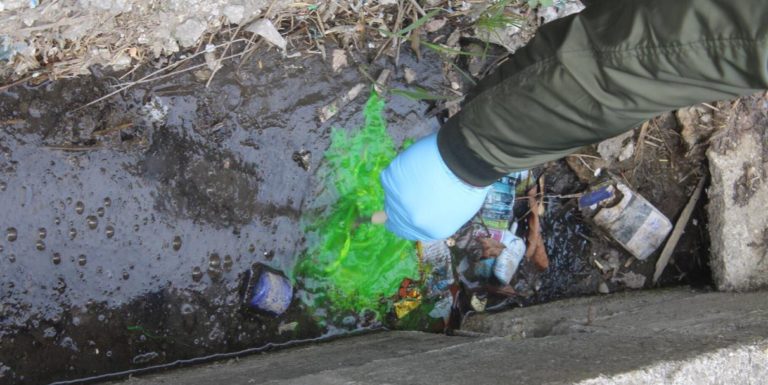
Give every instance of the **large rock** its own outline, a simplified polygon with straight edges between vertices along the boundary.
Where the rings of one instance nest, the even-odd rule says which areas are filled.
[[[715,281],[719,290],[748,290],[768,286],[768,204],[768,96],[762,95],[740,99],[730,106],[731,111],[724,111],[723,128],[712,138],[710,148],[707,152],[711,175],[711,186],[708,191],[709,199],[708,211],[711,242],[711,265]]]

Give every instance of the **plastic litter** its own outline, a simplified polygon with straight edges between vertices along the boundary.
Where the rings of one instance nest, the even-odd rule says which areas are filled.
[[[290,306],[293,296],[293,288],[289,280],[281,274],[263,265],[256,265],[250,272],[250,278],[248,284],[248,290],[244,300],[249,308],[276,316],[278,316],[284,313]]]
[[[455,268],[464,287],[473,293],[469,303],[474,311],[482,311],[487,301],[487,293],[501,293],[506,296],[515,291],[509,286],[526,252],[526,245],[522,238],[516,235],[517,227],[513,213],[516,193],[530,182],[529,174],[526,170],[507,175],[495,182],[484,203],[477,219],[473,220],[471,227],[462,237],[469,235],[469,239],[459,239],[459,243],[472,242],[479,242],[483,252],[479,255],[468,255],[461,260]]]
[[[508,229],[513,216],[513,208],[515,197],[515,193],[517,182],[528,172],[520,172],[508,175],[501,178],[494,183],[480,211],[480,215],[482,219],[482,224],[487,228],[488,232],[487,236],[501,242],[502,233]]]
[[[591,216],[594,223],[606,232],[629,252],[639,260],[645,260],[660,246],[672,229],[672,225],[669,219],[644,198],[622,183],[612,179],[594,187],[580,199],[579,203],[585,213],[585,217]]]
[[[495,182],[481,210],[483,229],[488,234],[477,234],[477,236],[485,235],[501,243],[504,247],[499,255],[493,261],[491,268],[494,276],[503,284],[509,284],[519,265],[526,250],[525,242],[519,237],[515,235],[517,228],[513,212],[517,187],[529,176],[527,170],[506,175]],[[474,274],[489,278],[490,276],[483,267],[476,265]]]
[[[515,222],[510,230],[505,231],[502,235],[501,242],[505,247],[497,258],[494,264],[493,269],[494,276],[503,284],[509,284],[518,268],[526,250],[526,245],[522,238],[515,235],[517,226]]]
[[[269,19],[259,19],[248,26],[245,30],[261,36],[270,43],[285,51],[288,42],[283,38],[274,25]]]
[[[442,319],[446,322],[449,318],[453,304],[453,297],[449,295],[435,303],[434,307],[428,314],[430,317],[435,318]]]
[[[422,304],[422,295],[420,290],[417,286],[415,282],[408,278],[404,278],[398,291],[398,296],[399,300],[394,303],[394,308],[395,314],[398,319],[402,319]]]
[[[439,297],[450,296],[449,288],[454,282],[452,271],[450,250],[444,241],[434,241],[430,242],[420,242],[421,269],[430,273],[425,279],[425,294],[429,297]]]

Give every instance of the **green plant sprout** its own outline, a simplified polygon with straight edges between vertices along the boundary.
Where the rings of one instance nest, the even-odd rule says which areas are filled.
[[[512,15],[507,14],[506,8],[511,2],[511,0],[501,0],[489,6],[486,10],[478,19],[476,23],[477,31],[485,31],[485,48],[483,54],[484,58],[489,48],[491,33],[499,41],[503,40],[499,34],[499,31],[512,26],[521,27],[523,19],[520,16],[512,14]],[[540,0],[531,0],[535,2]]]

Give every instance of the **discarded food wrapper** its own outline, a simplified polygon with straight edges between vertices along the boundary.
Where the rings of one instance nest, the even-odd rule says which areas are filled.
[[[612,200],[615,196],[615,188],[610,184],[605,184],[597,186],[580,197],[578,202],[580,208],[584,208],[593,207],[594,210],[596,206],[602,202]]]
[[[450,316],[452,306],[453,306],[453,296],[448,296],[435,303],[433,309],[427,314],[433,318],[440,318],[447,321]]]
[[[408,298],[395,302],[394,306],[395,314],[398,319],[402,319],[410,313],[421,305],[421,297],[417,298]]]
[[[293,288],[290,281],[281,274],[261,264],[257,264],[250,272],[247,286],[247,290],[244,300],[247,306],[252,309],[275,316],[281,315],[288,309],[293,297]]]
[[[644,198],[622,183],[613,180],[608,185],[602,184],[585,195],[580,200],[580,206],[586,209],[588,215],[594,213],[592,219],[596,225],[603,229],[616,241],[639,260],[645,260],[656,250],[666,238],[672,229],[672,225],[669,219]],[[583,199],[588,206],[581,204]]]
[[[422,295],[415,282],[408,278],[404,278],[398,291],[398,296],[399,300],[394,303],[395,314],[399,320],[401,319],[420,306],[422,301]]]
[[[428,242],[420,242],[419,251],[421,257],[422,271],[429,272],[425,279],[425,295],[430,298],[450,295],[447,291],[450,285],[454,283],[451,261],[451,255],[450,250],[444,241],[432,241]]]

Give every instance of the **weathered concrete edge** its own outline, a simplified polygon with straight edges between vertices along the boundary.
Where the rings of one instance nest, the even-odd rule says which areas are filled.
[[[601,375],[597,378],[581,381],[573,385],[633,385],[642,383],[647,384],[700,384],[704,385],[729,383],[736,384],[765,384],[768,380],[768,339],[755,343],[721,349],[686,360],[678,360],[658,363],[648,367],[612,376]]]
[[[712,137],[706,155],[708,159],[711,178],[707,194],[708,227],[711,241],[710,260],[714,281],[720,291],[746,291],[768,286],[768,217],[764,209],[768,203],[768,183],[764,183],[768,173],[768,94],[761,94],[742,98],[731,105],[723,128]]]

